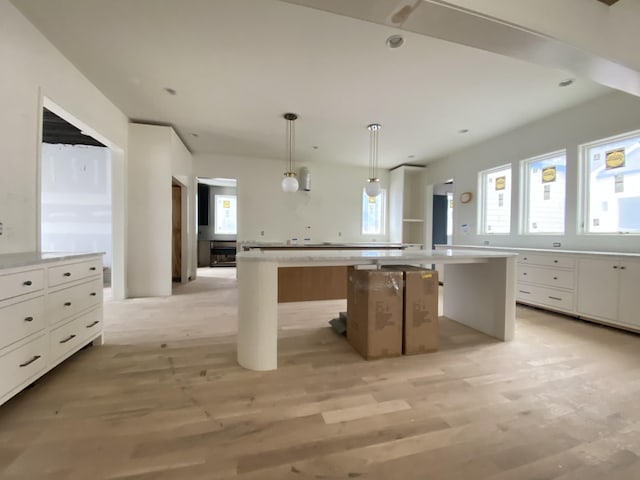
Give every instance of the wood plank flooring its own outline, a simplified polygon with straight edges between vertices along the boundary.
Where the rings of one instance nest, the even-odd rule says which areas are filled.
[[[518,306],[516,341],[504,344],[443,318],[440,352],[367,362],[359,357],[343,339],[330,331],[326,322],[344,307],[344,301],[287,304],[280,307],[281,331],[279,369],[274,372],[249,372],[238,367],[235,360],[235,279],[233,270],[210,269],[197,282],[176,288],[176,295],[165,299],[139,299],[106,303],[107,345],[85,349],[0,408],[0,478],[9,480],[62,479],[182,480],[219,479],[352,479],[631,480],[640,478],[640,336]]]

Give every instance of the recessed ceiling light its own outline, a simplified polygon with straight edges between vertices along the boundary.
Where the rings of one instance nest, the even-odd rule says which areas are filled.
[[[404,43],[404,38],[400,35],[393,35],[389,37],[388,37],[386,41],[387,46],[390,48],[395,49],[401,47]]]
[[[177,91],[174,89],[170,87],[165,87],[163,90],[167,93],[173,96],[177,95]]]
[[[199,134],[197,133],[191,133],[191,136],[195,138],[198,138],[199,136]]]
[[[415,155],[411,154],[413,155],[408,155],[408,158],[411,159],[415,158]]]
[[[314,146],[312,147],[314,150],[318,150],[320,148],[318,146]]]
[[[574,83],[574,79],[568,78],[570,79],[566,79],[558,83],[558,86],[561,87],[566,87],[571,85]]]
[[[458,131],[458,133],[463,134],[465,134],[469,132],[469,129],[462,129]]]

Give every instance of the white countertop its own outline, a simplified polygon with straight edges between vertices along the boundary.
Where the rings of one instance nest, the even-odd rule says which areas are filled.
[[[408,247],[413,244],[378,242],[346,243],[320,242],[320,243],[306,243],[289,244],[282,242],[241,242],[240,245],[244,248],[284,248],[288,249],[307,248],[339,249],[344,248],[354,249],[361,248],[371,249],[380,248],[395,248],[399,249]]]
[[[310,264],[355,265],[370,264],[376,265],[387,264],[417,263],[421,264],[444,263],[480,263],[492,258],[499,258],[514,257],[518,254],[512,252],[461,250],[332,250],[254,250],[237,253],[236,259],[240,262],[252,261],[273,262],[280,264],[297,264],[301,265]]]
[[[21,253],[0,254],[0,269],[16,268],[21,267],[40,264],[44,263],[77,259],[99,255],[103,255],[104,252],[79,253],[63,252],[19,252]]]
[[[602,256],[631,257],[640,258],[640,253],[624,252],[597,251],[577,250],[569,250],[557,248],[550,249],[519,247],[505,247],[486,245],[436,245],[436,247],[444,249],[447,248],[460,249],[489,250],[497,250],[511,252],[535,252],[546,253],[569,254],[597,255]]]

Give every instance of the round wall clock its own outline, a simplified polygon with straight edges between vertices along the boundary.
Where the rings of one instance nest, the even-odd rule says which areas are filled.
[[[472,199],[472,193],[470,192],[465,192],[461,193],[459,198],[461,203],[464,204],[465,204],[469,203]]]

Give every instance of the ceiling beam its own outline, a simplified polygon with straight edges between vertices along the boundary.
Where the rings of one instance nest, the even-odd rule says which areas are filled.
[[[503,55],[540,65],[569,72],[578,77],[586,78],[598,83],[640,97],[640,71],[617,62],[583,50],[536,31],[451,4],[446,0],[351,0],[347,2],[343,0],[280,0],[285,2],[317,9],[370,22],[388,26]]]

